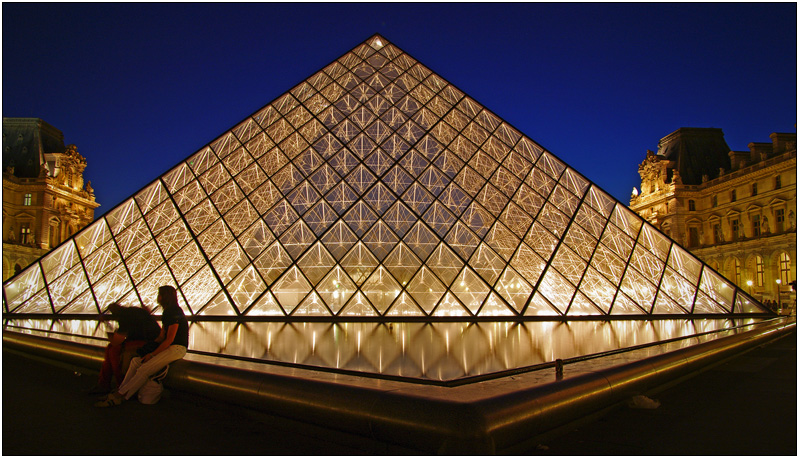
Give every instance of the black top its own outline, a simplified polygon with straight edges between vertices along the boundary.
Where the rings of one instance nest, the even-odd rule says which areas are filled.
[[[178,324],[178,330],[172,343],[172,345],[179,345],[188,347],[189,327],[188,322],[182,309],[178,307],[172,308],[164,309],[162,313],[162,326],[166,334],[170,325],[174,324]]]
[[[150,312],[140,307],[121,307],[113,316],[119,322],[118,333],[125,334],[128,340],[141,340],[150,341],[156,339],[160,332],[160,328],[155,317],[150,314]]]

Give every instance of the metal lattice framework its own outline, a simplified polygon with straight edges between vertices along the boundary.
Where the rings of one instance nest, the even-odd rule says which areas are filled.
[[[732,284],[533,141],[377,34],[318,72],[194,154],[3,285],[7,314],[99,314],[110,302],[154,306],[158,285],[177,286],[186,312],[201,317],[259,318],[274,317],[382,318],[493,317],[498,318],[717,314],[764,313],[760,306]]]

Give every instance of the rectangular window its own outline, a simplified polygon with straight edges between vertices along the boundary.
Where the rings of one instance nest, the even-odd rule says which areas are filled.
[[[740,228],[739,221],[740,220],[736,219],[731,222],[732,236],[732,240],[736,240],[739,239],[739,232]]]
[[[695,211],[696,209],[695,202],[694,200],[690,200],[689,199],[688,204],[689,211]]]
[[[731,202],[735,202],[737,199],[737,193],[735,189],[731,191]]]
[[[763,260],[760,256],[756,256],[756,279],[758,287],[764,287],[764,267]]]
[[[752,232],[753,237],[757,237],[760,236],[761,232],[761,222],[760,215],[754,215],[752,218]]]
[[[26,206],[31,206],[32,204],[32,194],[30,193],[25,193],[23,199],[23,205]]]
[[[712,207],[717,207],[718,201],[717,197],[716,195],[712,197]]]
[[[779,175],[775,177],[775,189],[777,189],[781,188],[782,184],[781,183],[781,176]]]
[[[739,261],[740,260],[734,260],[735,274],[735,282],[737,285],[741,285],[741,265]]]
[[[752,186],[752,196],[756,196],[758,193],[758,185],[757,183],[753,183]]]
[[[29,224],[22,224],[20,230],[20,243],[23,244],[27,244],[32,241],[30,240],[30,234],[31,232]]]
[[[784,227],[784,210],[782,209],[777,209],[775,212],[775,216],[776,220],[775,229],[776,232],[782,232]]]
[[[699,240],[699,235],[698,228],[694,227],[690,227],[689,230],[689,247],[696,247],[700,245]]]
[[[781,281],[783,286],[788,286],[790,279],[789,279],[791,267],[790,266],[790,259],[787,253],[783,252],[780,256],[779,263]]]

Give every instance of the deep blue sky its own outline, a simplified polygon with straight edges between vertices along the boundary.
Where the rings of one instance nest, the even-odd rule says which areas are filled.
[[[257,110],[377,32],[439,74],[626,204],[633,186],[639,186],[638,165],[660,139],[680,127],[722,127],[732,150],[746,150],[749,142],[769,142],[771,132],[796,132],[797,32],[796,3],[620,4],[53,4],[2,3],[2,98],[4,117],[39,117],[64,132],[66,142],[76,144],[89,163],[84,176],[93,183],[100,206],[96,218]]]

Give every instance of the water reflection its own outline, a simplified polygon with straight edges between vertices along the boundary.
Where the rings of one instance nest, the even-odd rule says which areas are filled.
[[[190,349],[207,353],[273,362],[377,374],[388,376],[444,381],[477,376],[630,347],[719,330],[754,322],[750,319],[712,319],[677,320],[625,321],[526,322],[438,323],[360,323],[194,322],[190,330]],[[6,321],[6,327],[48,331],[52,333],[103,339],[113,329],[114,323],[82,320],[17,319]]]

